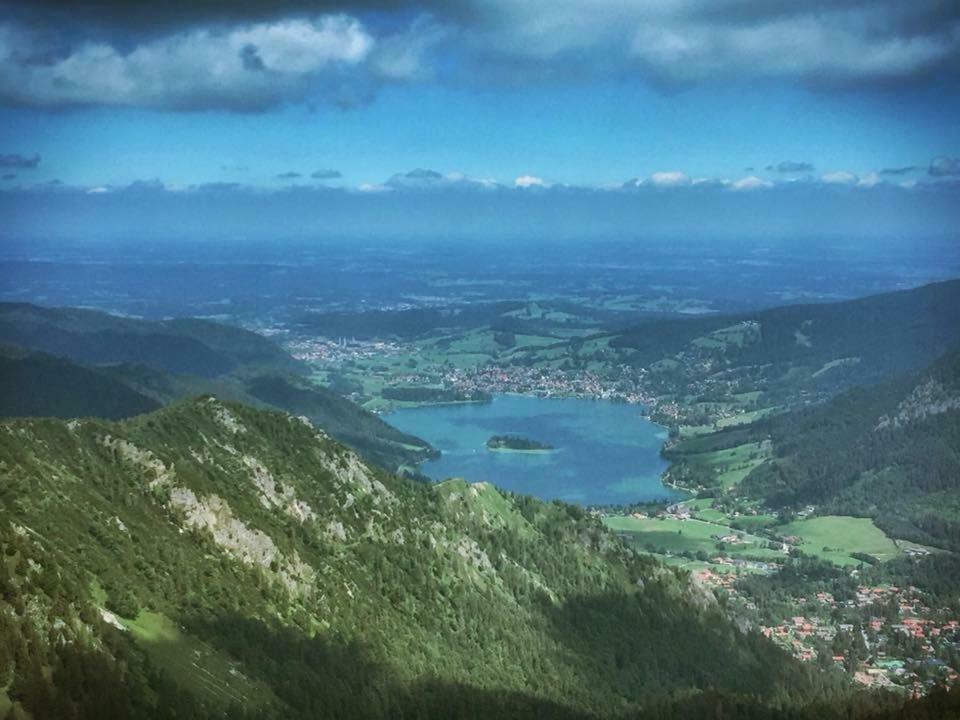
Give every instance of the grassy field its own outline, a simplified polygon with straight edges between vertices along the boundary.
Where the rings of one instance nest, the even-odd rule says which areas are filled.
[[[753,442],[723,450],[698,453],[689,453],[684,455],[685,461],[691,464],[709,467],[717,470],[717,479],[724,490],[728,490],[742,481],[750,471],[765,460],[770,455],[770,446],[768,442]]]
[[[825,516],[796,521],[778,529],[782,536],[794,535],[802,539],[802,543],[799,547],[804,552],[841,565],[856,564],[860,562],[849,555],[854,552],[866,553],[882,561],[891,559],[901,552],[893,540],[873,524],[870,519],[844,516]]]
[[[604,519],[604,524],[612,530],[630,534],[635,542],[642,548],[652,547],[667,554],[702,551],[711,557],[718,554],[717,539],[713,536],[742,535],[743,543],[725,544],[724,553],[732,557],[766,559],[782,558],[781,552],[767,548],[765,539],[745,533],[740,533],[723,524],[693,519],[684,521],[673,518],[637,518],[630,516],[611,516]]]
[[[124,624],[157,665],[167,672],[177,682],[214,702],[225,705],[233,701],[249,707],[261,706],[277,700],[267,686],[243,675],[235,662],[209,645],[182,632],[178,625],[162,614],[143,611],[133,620],[123,620]]]

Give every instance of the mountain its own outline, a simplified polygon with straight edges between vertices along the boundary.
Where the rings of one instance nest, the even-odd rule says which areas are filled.
[[[334,438],[350,446],[372,461],[388,469],[406,468],[438,454],[427,442],[417,437],[400,431],[379,417],[326,388],[275,375],[258,375],[244,381],[244,391],[252,399],[251,404],[280,409],[293,414],[307,417],[317,426],[324,429]]]
[[[831,362],[847,359],[849,371],[861,384],[898,373],[922,368],[960,341],[960,324],[957,320],[957,309],[960,305],[960,279],[842,302],[787,306],[731,316],[691,320],[675,320],[646,324],[634,330],[617,334],[611,342],[613,347],[632,352],[637,361],[652,363],[673,352],[682,350],[699,337],[712,341],[698,344],[707,353],[718,351],[729,365],[807,366],[816,370]],[[843,374],[843,368],[836,367],[833,374]]]
[[[132,363],[171,373],[213,378],[245,367],[268,368],[277,371],[293,372],[299,369],[299,364],[272,341],[249,331],[205,320],[179,319],[156,322],[116,316],[93,310],[66,308],[47,308],[34,305],[0,303],[0,343],[29,348],[68,358],[84,364]]]
[[[651,321],[623,331],[599,334],[544,348],[530,348],[513,355],[513,362],[523,365],[556,365],[569,370],[587,369],[617,379],[625,366],[641,373],[646,392],[680,407],[679,424],[710,424],[720,418],[765,408],[780,408],[830,396],[851,387],[873,384],[895,375],[921,370],[960,341],[960,324],[956,310],[960,305],[960,279],[841,302],[787,306],[733,315]],[[676,424],[678,417],[653,410],[661,422]]]
[[[52,309],[23,304],[0,304],[0,340],[37,351],[0,365],[0,386],[10,386],[9,394],[0,400],[0,414],[11,416],[45,415],[62,418],[91,416],[118,419],[146,412],[184,397],[207,394],[260,407],[273,408],[305,416],[338,439],[353,446],[368,459],[392,470],[415,464],[437,453],[424,440],[398,431],[382,419],[333,392],[300,378],[301,365],[271,341],[251,331],[202,320],[180,319],[158,322],[123,318],[92,310]]]
[[[714,718],[719,705],[747,704],[767,718],[785,701],[833,696],[837,678],[799,665],[754,631],[741,631],[729,621],[711,594],[689,583],[683,574],[629,550],[581,508],[503,493],[488,485],[450,481],[433,487],[380,472],[302,419],[207,398],[181,402],[120,423],[27,419],[0,423],[1,468],[0,659],[0,713],[12,703],[36,717],[579,717],[614,716],[691,702]]]
[[[0,347],[0,417],[21,416],[45,416],[65,418],[94,416],[109,419],[120,419],[152,411],[161,406],[158,402],[132,389],[109,373],[81,366],[64,359],[40,353],[26,353]]]
[[[731,443],[741,443],[748,434],[754,439],[770,439],[774,457],[753,470],[744,480],[742,490],[776,505],[816,504],[823,511],[874,517],[877,523],[892,535],[960,551],[960,349],[947,353],[924,372],[899,377],[868,388],[856,388],[841,394],[826,403],[761,421],[749,429],[730,432]]]

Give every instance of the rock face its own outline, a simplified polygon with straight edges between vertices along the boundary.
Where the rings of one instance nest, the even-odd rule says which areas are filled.
[[[941,381],[931,378],[917,386],[898,406],[896,414],[881,417],[877,425],[878,430],[890,427],[896,428],[908,423],[931,416],[945,413],[953,410],[960,409],[960,394],[954,390],[945,386]]]

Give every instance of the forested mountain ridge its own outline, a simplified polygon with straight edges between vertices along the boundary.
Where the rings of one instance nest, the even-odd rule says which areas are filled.
[[[748,430],[729,432],[729,437],[770,439],[775,457],[755,468],[744,480],[742,490],[748,494],[762,497],[773,506],[813,503],[825,511],[874,517],[879,525],[895,536],[960,550],[960,350],[952,350],[924,372],[894,379],[872,387],[851,389],[827,403],[761,421]]]
[[[253,716],[302,717],[355,717],[471,715],[463,699],[505,691],[498,700],[487,699],[487,716],[505,707],[505,714],[616,715],[704,687],[751,698],[756,707],[827,691],[835,681],[794,663],[757,634],[737,631],[708,594],[693,589],[681,575],[627,549],[580,508],[505,495],[490,486],[451,481],[435,487],[397,478],[365,465],[357,456],[298,418],[205,399],[184,402],[120,423],[21,419],[0,424],[3,562],[0,566],[0,657],[8,700],[41,717],[150,717],[219,715],[243,704]]]
[[[129,417],[188,396],[205,393],[259,407],[274,408],[309,417],[315,423],[362,453],[364,457],[389,469],[414,464],[436,453],[424,440],[403,433],[332,391],[301,379],[302,366],[274,342],[248,330],[203,320],[179,319],[157,322],[120,317],[91,310],[0,303],[0,342],[35,351],[31,353],[14,351],[5,353],[13,359],[2,364],[0,382],[11,386],[8,394],[0,399],[0,416],[103,417],[110,420]]]
[[[108,371],[81,366],[62,358],[0,346],[0,417],[47,416],[64,418],[92,416],[116,420],[158,409],[160,403],[119,381]]]
[[[634,361],[653,363],[673,351],[680,351],[699,336],[715,341],[699,343],[706,353],[716,349],[731,364],[745,365],[782,364],[819,368],[827,362],[856,358],[851,364],[861,384],[902,372],[921,369],[960,341],[957,309],[960,305],[960,280],[951,280],[911,289],[828,303],[782,306],[750,313],[690,320],[674,320],[651,323],[615,335],[610,346],[621,349]],[[726,337],[710,337],[710,333],[743,325],[743,332],[728,332]]]
[[[47,308],[24,303],[0,303],[0,342],[63,356],[85,364],[135,363],[166,372],[212,378],[248,366],[295,372],[299,365],[273,342],[252,332],[206,320],[194,319],[177,319],[154,322],[112,315],[98,311],[74,308]]]
[[[852,387],[876,384],[899,374],[919,371],[960,342],[960,280],[952,280],[910,289],[837,302],[783,306],[739,314],[653,320],[622,331],[594,334],[545,347],[520,349],[509,357],[510,364],[555,367],[571,371],[588,370],[612,381],[638,381],[647,396],[656,399],[652,415],[663,424],[710,425],[720,419],[742,414],[748,422],[752,413],[795,407],[813,399],[822,400]]]

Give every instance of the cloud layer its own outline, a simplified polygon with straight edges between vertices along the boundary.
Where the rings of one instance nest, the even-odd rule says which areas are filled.
[[[749,177],[723,185],[711,182],[668,187],[643,184],[627,188],[595,189],[558,185],[529,187],[467,185],[455,175],[420,171],[413,175],[430,186],[376,185],[360,191],[322,186],[275,186],[271,191],[227,182],[172,189],[154,181],[111,187],[34,186],[0,190],[0,237],[28,243],[32,238],[168,238],[208,240],[303,238],[315,242],[322,238],[431,237],[458,240],[468,237],[481,241],[495,238],[558,240],[677,238],[685,242],[697,236],[715,243],[720,238],[738,241],[753,238],[765,247],[776,238],[869,238],[871,242],[908,238],[913,243],[928,237],[954,238],[960,215],[960,181],[925,181],[910,189],[890,183],[829,185],[818,181],[774,182]]]
[[[183,110],[261,110],[284,102],[327,101],[348,105],[368,101],[383,83],[422,80],[442,75],[447,82],[522,82],[553,78],[574,81],[601,76],[632,76],[667,85],[776,77],[830,88],[957,78],[960,65],[960,4],[935,0],[838,0],[834,1],[666,0],[657,3],[616,0],[422,0],[418,2],[309,0],[167,3],[137,0],[74,4],[63,0],[36,0],[20,8],[0,5],[0,78],[0,101],[46,107],[100,104]],[[73,30],[67,35],[61,32],[67,17]]]

